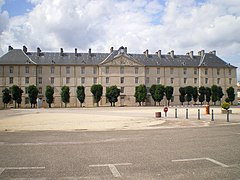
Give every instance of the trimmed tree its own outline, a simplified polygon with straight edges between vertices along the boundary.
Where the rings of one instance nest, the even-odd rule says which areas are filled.
[[[156,107],[156,100],[154,94],[155,94],[156,86],[154,83],[150,88],[149,90],[153,100],[154,100],[154,104]]]
[[[6,88],[2,90],[3,95],[2,96],[2,101],[4,105],[4,108],[7,108],[7,104],[11,101],[11,97],[10,92],[8,88]]]
[[[217,88],[218,100],[220,103],[221,105],[221,100],[223,96],[224,96],[223,91],[221,86],[218,86]]]
[[[182,104],[182,106],[185,101],[185,94],[186,96],[185,88],[181,87],[179,88],[180,96],[179,94],[179,99]]]
[[[101,99],[103,92],[103,88],[101,84],[94,84],[93,86],[92,84],[91,91],[92,95],[93,93],[94,100],[97,104],[97,106],[99,106],[99,102]]]
[[[209,105],[209,101],[210,103],[212,93],[211,92],[211,88],[207,87],[205,88],[206,100],[206,101]]]
[[[65,104],[65,109],[67,107],[67,103],[71,102],[70,101],[70,90],[68,86],[63,86],[61,89],[61,99],[64,104]]]
[[[49,107],[50,109],[51,107],[52,102],[53,104],[54,96],[53,98],[54,92],[54,87],[48,85],[47,87],[46,85],[45,97],[46,95],[46,102],[48,103]]]
[[[228,87],[226,91],[228,96],[229,101],[229,103],[230,101],[232,106],[234,99],[235,101],[235,97],[234,88],[233,87],[229,87],[229,89]]]
[[[191,86],[187,86],[186,88],[185,86],[186,100],[188,103],[189,106],[189,102],[192,101],[193,87]]]
[[[83,86],[77,86],[77,90],[76,91],[78,100],[79,100],[80,104],[81,108],[83,103],[84,103],[85,99],[85,87]]]
[[[202,85],[199,89],[199,101],[201,104],[202,105],[205,100],[205,87],[203,86]]]
[[[159,84],[157,86],[156,84],[156,89],[154,95],[157,103],[158,101],[159,105],[160,107],[161,100],[163,100],[165,93],[165,87],[163,85]]]
[[[216,100],[217,102],[219,98],[218,97],[218,86],[214,85],[211,87],[212,99],[212,103],[213,101],[214,105],[216,105]]]
[[[138,86],[135,88],[135,95],[134,95],[136,99],[136,103],[137,101],[141,107],[143,101],[144,102],[145,102],[147,95],[147,89],[145,85],[142,84]]]
[[[18,109],[19,108],[22,101],[22,95],[23,91],[20,87],[18,90],[19,96],[18,94],[18,99],[16,101],[18,105]]]
[[[16,108],[17,100],[18,98],[19,100],[19,94],[20,90],[19,92],[19,86],[15,85],[13,85],[12,88],[12,99],[13,99],[15,103],[14,107]]]
[[[120,95],[120,89],[118,89],[116,85],[115,86],[107,87],[106,92],[106,97],[110,103],[112,105],[110,106],[115,106],[115,104],[118,100],[118,98]]]
[[[36,86],[34,85],[30,85],[28,88],[28,94],[31,106],[32,109],[32,105],[34,105],[34,109],[37,102],[37,97],[39,92]]]
[[[195,105],[198,100],[198,88],[197,87],[193,87],[193,90],[192,97],[195,103]]]
[[[173,96],[174,88],[171,86],[166,86],[165,91],[166,98],[168,101],[168,107],[170,103],[170,99],[171,100]]]

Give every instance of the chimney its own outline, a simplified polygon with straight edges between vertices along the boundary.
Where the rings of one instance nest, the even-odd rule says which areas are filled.
[[[211,54],[216,55],[216,50],[214,50],[210,52]]]
[[[193,60],[193,51],[191,51],[190,50],[189,55]]]
[[[205,52],[206,51],[202,50],[198,52],[198,55],[202,57],[204,56]]]
[[[91,56],[91,48],[89,48],[89,52],[88,50],[89,53],[89,56]]]
[[[161,50],[158,50],[156,53],[159,58],[161,58]]]
[[[174,50],[171,50],[170,54],[173,59],[174,59]]]
[[[41,50],[38,46],[37,51],[37,56],[40,56]]]
[[[77,52],[77,48],[75,48],[75,56],[78,56]]]
[[[60,56],[63,56],[63,48],[60,48]]]
[[[27,47],[25,46],[23,46],[23,52],[26,53],[27,53]]]
[[[145,56],[148,57],[148,49],[145,51],[144,52]]]
[[[114,52],[113,51],[113,47],[110,48],[110,53]]]
[[[13,49],[13,47],[12,46],[8,46],[8,51],[14,50]]]
[[[124,51],[127,55],[127,47],[124,47]]]

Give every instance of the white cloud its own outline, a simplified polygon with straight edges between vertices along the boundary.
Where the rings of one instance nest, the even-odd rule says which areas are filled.
[[[25,44],[29,49],[34,50],[39,46],[43,51],[47,50],[56,51],[61,47],[72,52],[75,47],[85,51],[90,47],[95,51],[108,51],[111,46],[117,48],[121,46],[127,46],[130,52],[142,53],[147,47],[152,54],[159,49],[163,49],[163,53],[175,49],[177,54],[181,54],[191,50],[197,51],[203,49],[209,50],[216,49],[219,56],[228,57],[240,57],[239,51],[240,47],[240,7],[239,0],[209,0],[202,3],[192,0],[169,0],[161,4],[158,0],[127,0],[123,1],[111,0],[73,0],[69,1],[61,0],[27,0],[35,5],[32,11],[25,15],[9,19],[7,12],[0,12],[0,19],[1,23],[0,28],[0,50],[5,51],[8,45],[12,45],[17,48]]]

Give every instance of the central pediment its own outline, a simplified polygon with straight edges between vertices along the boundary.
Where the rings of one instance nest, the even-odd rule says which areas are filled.
[[[102,63],[102,65],[113,66],[143,66],[143,65],[139,63],[135,60],[126,56],[122,55],[117,57],[116,57],[113,59],[106,62],[106,61]]]

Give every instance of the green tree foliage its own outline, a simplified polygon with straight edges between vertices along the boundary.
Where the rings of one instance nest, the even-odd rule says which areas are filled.
[[[192,97],[195,103],[195,105],[198,99],[198,88],[197,87],[193,87],[193,90]]]
[[[206,101],[209,105],[209,101],[210,103],[212,93],[211,92],[211,88],[207,87],[205,88],[206,100]]]
[[[185,101],[185,94],[186,96],[185,88],[181,87],[179,89],[180,94],[179,99],[182,104],[182,106]]]
[[[186,88],[185,86],[186,100],[188,103],[189,106],[189,102],[192,101],[193,87],[191,86],[187,86]]]
[[[48,85],[47,87],[46,85],[46,87],[45,95],[46,99],[47,104],[48,102],[49,108],[51,108],[51,104],[53,103],[54,98],[53,94],[54,96],[54,87],[52,87]]]
[[[19,95],[17,100],[16,101],[18,105],[18,109],[22,101],[22,95],[23,91],[20,87],[18,90]]]
[[[8,88],[6,88],[2,90],[3,95],[2,96],[2,101],[4,104],[4,108],[6,108],[8,103],[11,101],[11,97],[10,92]]]
[[[165,91],[166,98],[168,101],[168,107],[170,103],[171,98],[172,99],[174,88],[171,86],[166,86]]]
[[[99,106],[99,102],[101,99],[103,92],[103,88],[101,84],[94,84],[94,86],[93,84],[91,88],[91,92],[93,95],[94,99],[97,104],[97,106]]]
[[[85,87],[83,86],[77,86],[77,90],[76,91],[78,100],[79,100],[80,104],[81,108],[83,103],[84,103],[85,99]]]
[[[223,96],[224,96],[223,91],[221,86],[219,86],[217,87],[218,101],[220,101],[221,104],[221,100]]]
[[[234,89],[233,87],[229,87],[228,89],[227,87],[226,93],[227,91],[228,98],[231,103],[232,105],[234,100],[235,100],[235,96]]]
[[[158,101],[159,104],[159,106],[164,97],[165,93],[165,87],[163,85],[159,84],[157,85],[156,86],[155,92],[154,95],[157,103]]]
[[[149,90],[152,97],[154,101],[154,105],[156,105],[156,100],[154,94],[155,94],[156,86],[154,83],[150,88]]]
[[[214,85],[211,87],[212,99],[212,103],[213,101],[214,105],[216,105],[216,100],[217,102],[219,98],[218,95],[218,86]]]
[[[67,107],[67,103],[71,102],[70,101],[70,90],[68,86],[63,86],[61,89],[61,98],[62,102],[66,103],[65,104],[65,109]]]
[[[32,109],[32,105],[34,105],[34,109],[37,102],[37,97],[39,92],[36,86],[34,85],[30,85],[28,88],[28,94],[31,106]]]
[[[21,104],[22,99],[22,95],[23,91],[22,90],[19,86],[15,85],[13,85],[12,88],[12,98],[15,102],[15,107],[16,109],[16,105],[17,103],[19,108],[19,104]]]
[[[205,100],[205,87],[203,86],[202,85],[199,89],[199,101],[201,104],[202,105]]]
[[[116,85],[115,86],[107,87],[106,92],[106,97],[111,104],[111,106],[115,106],[115,104],[118,100],[118,98],[120,95],[120,89],[118,89]]]
[[[143,101],[144,102],[145,102],[147,95],[147,89],[145,85],[142,84],[138,86],[135,88],[135,95],[134,95],[136,99],[136,103],[137,101],[141,107]]]
[[[222,105],[222,108],[226,110],[228,110],[230,107],[230,103],[226,102],[225,101]]]

